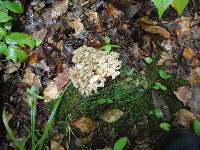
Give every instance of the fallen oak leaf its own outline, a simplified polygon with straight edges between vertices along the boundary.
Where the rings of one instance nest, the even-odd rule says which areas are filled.
[[[185,109],[181,109],[176,112],[175,122],[176,124],[186,128],[191,128],[193,123],[193,122],[196,118],[193,113]]]
[[[111,123],[112,123],[120,119],[124,114],[124,112],[118,109],[112,109],[107,111],[102,115],[100,117],[101,119],[106,122]]]
[[[95,122],[89,118],[85,117],[81,117],[81,118],[71,123],[71,125],[75,128],[81,129],[79,130],[83,133],[88,133],[92,132],[96,129],[97,125],[96,122]]]

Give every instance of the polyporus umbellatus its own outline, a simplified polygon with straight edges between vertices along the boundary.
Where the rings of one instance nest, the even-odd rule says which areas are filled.
[[[121,67],[122,61],[118,61],[119,55],[117,52],[110,52],[110,53],[97,49],[91,47],[83,46],[74,51],[74,55],[72,59],[72,61],[75,65],[74,67],[70,68],[70,76],[71,80],[76,88],[78,88],[83,95],[88,96],[93,92],[97,92],[98,87],[104,87],[104,84],[107,78],[110,77],[114,79],[120,74],[119,70]]]

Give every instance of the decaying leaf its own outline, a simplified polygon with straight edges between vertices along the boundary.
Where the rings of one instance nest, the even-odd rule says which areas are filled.
[[[147,32],[160,35],[160,36],[165,38],[168,39],[171,37],[170,31],[169,33],[164,27],[163,27],[156,25],[158,23],[155,23],[155,22],[143,17],[137,20],[139,21],[136,21],[140,24],[141,28]]]
[[[55,83],[55,81],[50,80],[50,82],[49,80],[46,88],[45,88],[43,92],[44,98],[44,102],[48,102],[52,100],[55,100],[57,97],[58,99],[59,93],[58,89]]]
[[[102,25],[101,27],[101,23],[99,19],[98,13],[93,11],[86,11],[85,13],[89,18],[92,22],[93,21],[96,27],[95,26],[95,31],[98,32],[102,32],[103,30]]]
[[[196,53],[190,48],[186,47],[185,49],[184,47],[183,56],[188,59],[192,59],[192,58],[196,57]]]
[[[91,142],[93,138],[93,132],[90,133],[90,134],[84,137],[78,138],[75,139],[75,144],[76,146],[81,147]]]
[[[69,22],[69,26],[74,29],[75,29],[75,34],[76,36],[80,34],[80,33],[85,31],[84,25],[82,23],[80,18],[77,19],[73,21]]]
[[[189,87],[185,86],[181,87],[179,87],[177,91],[174,91],[174,93],[179,100],[183,102],[184,106],[185,105],[191,100],[192,96],[192,92],[191,92]]]
[[[122,15],[123,13],[123,12],[114,7],[112,4],[108,4],[106,8],[106,10],[109,16],[111,16],[115,18],[116,18]]]
[[[186,79],[192,84],[199,84],[200,82],[200,68],[198,67],[197,66],[194,70],[193,68],[188,78]]]
[[[51,146],[50,150],[65,150],[65,149],[59,142],[52,140],[51,141]]]
[[[177,111],[175,119],[175,122],[176,124],[186,128],[191,128],[193,123],[194,119],[196,119],[196,118],[193,113],[185,109],[179,109],[181,110]]]
[[[36,63],[38,59],[38,54],[35,52],[33,52],[29,57],[28,55],[27,62],[28,66],[30,64],[31,65]]]
[[[67,66],[63,66],[63,70],[60,74],[59,72],[58,74],[54,80],[55,80],[55,83],[59,92],[64,88],[62,87],[65,87],[69,81],[70,80],[69,73],[69,68]]]
[[[180,25],[180,28],[179,29],[175,29],[177,30],[175,31],[178,38],[179,39],[183,37],[189,30],[190,32],[190,26],[191,22],[190,24],[190,18],[182,17],[181,18],[176,20],[175,22],[179,25]]]
[[[94,121],[89,118],[85,117],[81,117],[81,118],[71,123],[72,126],[76,128],[81,129],[79,130],[83,133],[89,133],[95,130],[97,126],[97,125]]]
[[[116,121],[121,118],[124,114],[124,112],[118,109],[113,109],[106,111],[100,118],[104,121],[110,123],[112,123]]]
[[[30,86],[33,85],[35,76],[36,76],[32,71],[30,67],[26,68],[26,70],[24,76],[23,82],[24,82],[28,85]]]

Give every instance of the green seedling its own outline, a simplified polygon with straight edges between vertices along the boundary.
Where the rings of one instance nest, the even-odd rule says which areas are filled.
[[[154,115],[158,118],[160,118],[164,116],[163,113],[159,107],[155,107],[154,109],[149,112],[149,115]]]
[[[171,76],[164,70],[159,70],[159,74],[161,78],[165,79],[165,80],[170,78]]]
[[[158,11],[159,19],[162,17],[167,8],[171,5],[173,5],[173,6],[179,15],[180,16],[181,16],[184,10],[187,5],[189,0],[151,0],[157,9]]]
[[[104,42],[105,42],[103,47],[100,48],[102,49],[109,53],[111,52],[113,48],[120,48],[120,46],[115,44],[111,44],[110,41],[111,43],[111,39],[107,36],[106,36],[103,38]]]
[[[119,139],[115,142],[114,147],[115,148],[106,147],[102,149],[96,149],[99,150],[123,150],[125,147],[128,141],[128,138],[127,137],[123,137]]]
[[[171,125],[165,122],[164,122],[159,125],[161,129],[162,129],[166,131],[170,131]]]
[[[153,88],[158,90],[159,89],[163,90],[164,91],[168,90],[167,89],[167,87],[166,87],[159,82],[156,82],[154,87]]]
[[[154,60],[150,57],[145,57],[144,59],[147,64],[151,64],[153,61]]]
[[[114,102],[112,100],[108,98],[103,98],[105,99],[100,99],[96,102],[99,102],[97,103],[101,105],[106,104],[112,104]]]
[[[200,136],[200,121],[195,119],[193,123],[193,127],[194,131],[197,136]]]

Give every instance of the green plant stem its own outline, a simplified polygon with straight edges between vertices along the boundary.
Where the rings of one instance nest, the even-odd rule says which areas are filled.
[[[14,134],[8,124],[8,119],[6,118],[8,118],[6,114],[5,108],[4,107],[3,116],[3,122],[7,131],[7,132],[9,136],[12,140],[15,146],[20,150],[25,150],[24,146],[20,143],[18,142]]]
[[[36,100],[34,97],[32,102],[31,109],[31,130],[32,144],[32,150],[35,150],[35,126],[36,112]]]

